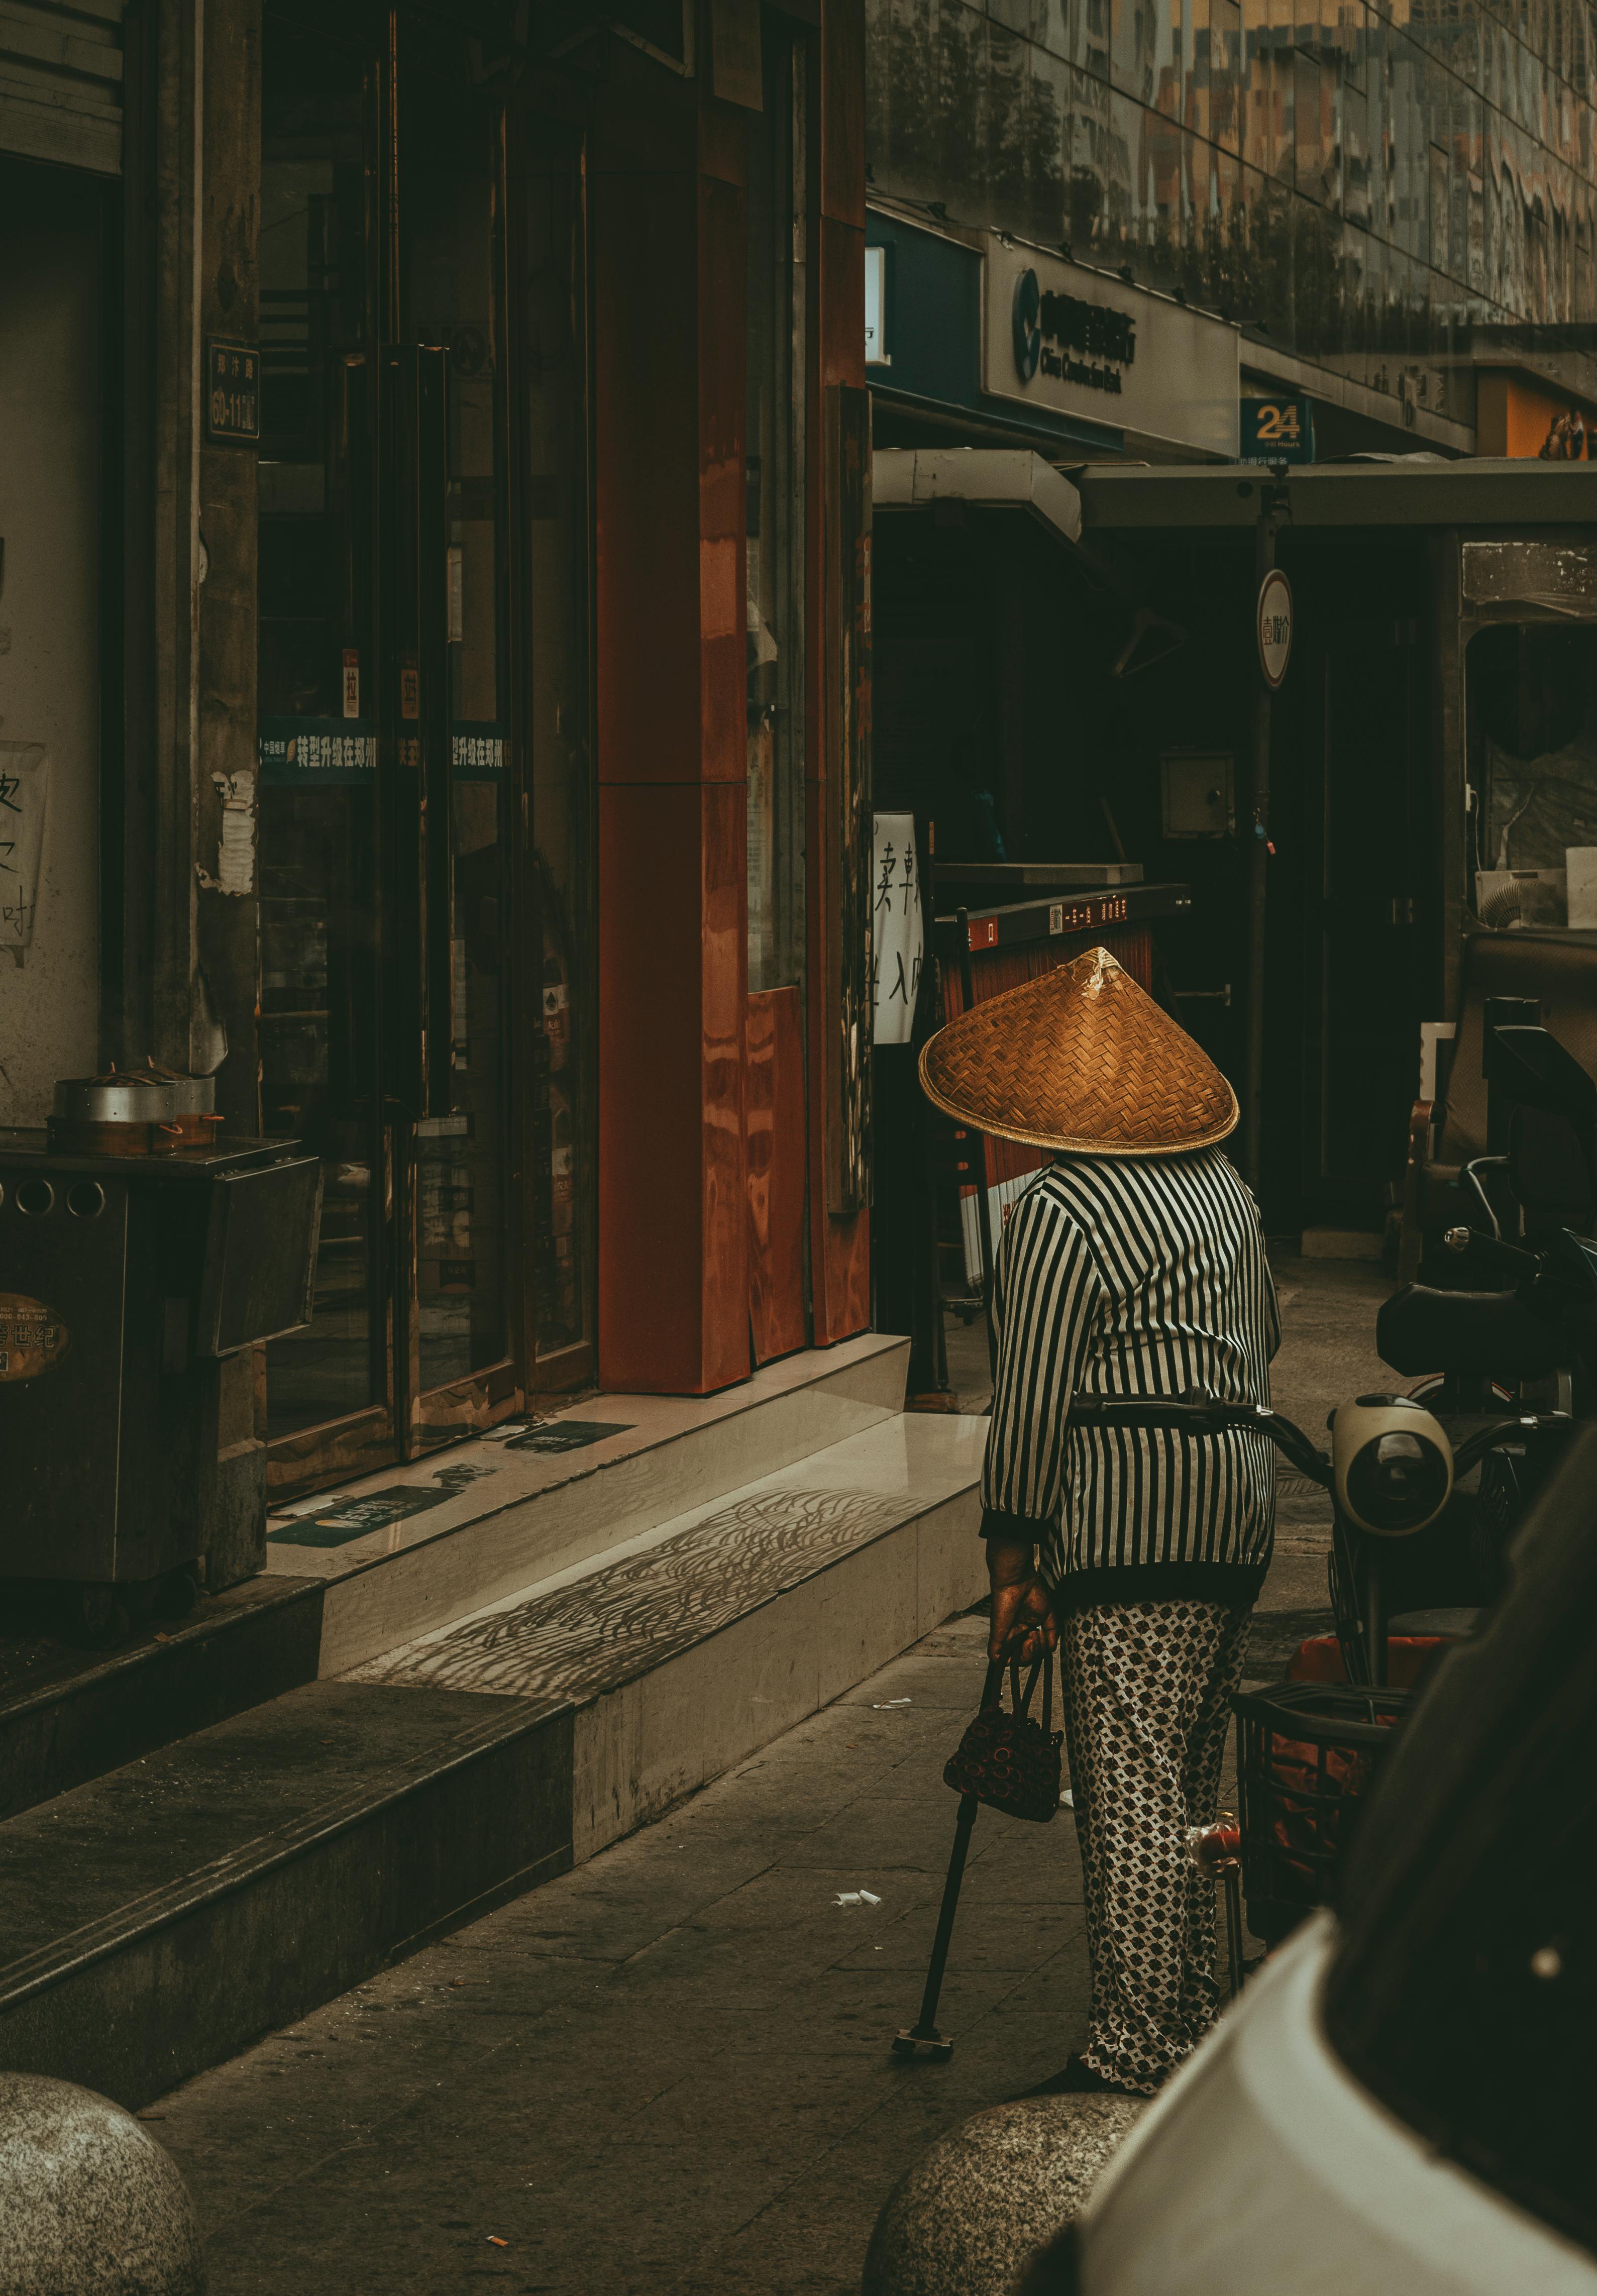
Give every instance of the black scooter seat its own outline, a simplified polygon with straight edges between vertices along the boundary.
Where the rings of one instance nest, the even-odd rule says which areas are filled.
[[[1477,1373],[1508,1381],[1535,1376],[1559,1367],[1561,1357],[1555,1335],[1512,1292],[1451,1292],[1410,1283],[1382,1304],[1377,1318],[1377,1348],[1383,1362],[1407,1376],[1435,1373]]]

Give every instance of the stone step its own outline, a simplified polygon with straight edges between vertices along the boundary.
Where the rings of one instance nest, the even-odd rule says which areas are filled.
[[[71,1648],[53,1633],[20,1627],[0,1641],[0,1818],[10,1816],[318,1677],[321,1658],[323,1584],[319,1578],[274,1575],[202,1599],[185,1621],[146,1625],[121,1648],[102,1654]]]
[[[461,1618],[540,1578],[588,1561],[660,1524],[896,1416],[903,1410],[909,1341],[870,1333],[826,1350],[808,1350],[763,1368],[737,1387],[706,1398],[606,1394],[569,1407],[539,1426],[519,1423],[283,1510],[268,1525],[268,1571],[323,1580],[321,1674],[335,1677],[411,1638]]]
[[[983,1578],[976,1491],[985,1421],[900,1415],[856,1435],[364,1663],[345,1679],[309,1682],[5,1820],[0,1834],[0,2064],[64,2077],[137,2106],[436,1935],[588,1856],[831,1702],[977,1595]]]
[[[570,1864],[570,1711],[516,1700],[312,1682],[0,1824],[0,2064],[73,2080],[133,2108],[356,1983],[390,1957]]]
[[[13,1814],[319,1677],[336,1677],[371,1655],[579,1560],[592,1560],[661,1521],[892,1417],[901,1407],[908,1341],[871,1334],[832,1349],[806,1351],[712,1398],[610,1395],[554,1411],[540,1424],[522,1421],[277,1513],[270,1524],[267,1572],[248,1584],[209,1596],[182,1623],[145,1625],[118,1651],[99,1654],[70,1648],[40,1624],[13,1622],[0,1638],[0,1817]]]
[[[578,1565],[365,1663],[352,1677],[367,1683],[561,1699],[574,1709],[574,1853],[580,1861],[838,1696],[985,1591],[977,1484],[988,1423],[972,1416],[904,1414],[610,1551],[599,1570]]]

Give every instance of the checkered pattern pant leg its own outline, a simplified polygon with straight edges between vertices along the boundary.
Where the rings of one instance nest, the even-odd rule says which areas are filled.
[[[1216,1888],[1192,1866],[1185,1830],[1215,1820],[1231,1696],[1240,1685],[1251,1611],[1210,1602],[1181,1599],[1084,1608],[1062,1619],[1061,1645],[1068,1691],[1066,1714],[1075,1814],[1082,1858],[1092,1988],[1091,2022],[1083,2060],[1110,2081],[1151,2095],[1201,2039],[1217,2011]]]

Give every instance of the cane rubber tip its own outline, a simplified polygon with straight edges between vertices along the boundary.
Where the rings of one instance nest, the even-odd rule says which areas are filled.
[[[918,2035],[913,2029],[901,2029],[891,2044],[893,2053],[905,2056],[913,2056],[919,2050],[924,2050],[938,2060],[946,2061],[953,2054],[954,2042],[938,2035],[931,2036]]]

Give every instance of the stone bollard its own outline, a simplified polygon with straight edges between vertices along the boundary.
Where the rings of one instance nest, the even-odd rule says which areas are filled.
[[[0,2072],[0,2296],[205,2296],[206,2276],[202,2247],[191,2202],[177,2169],[166,2152],[130,2114],[102,2096],[62,2080]]]
[[[862,2296],[1008,2296],[1023,2267],[1079,2209],[1106,2161],[1151,2100],[1111,2095],[1069,2094],[1002,2104],[980,2112],[946,2135],[898,2181],[879,2215],[865,2262]]]

